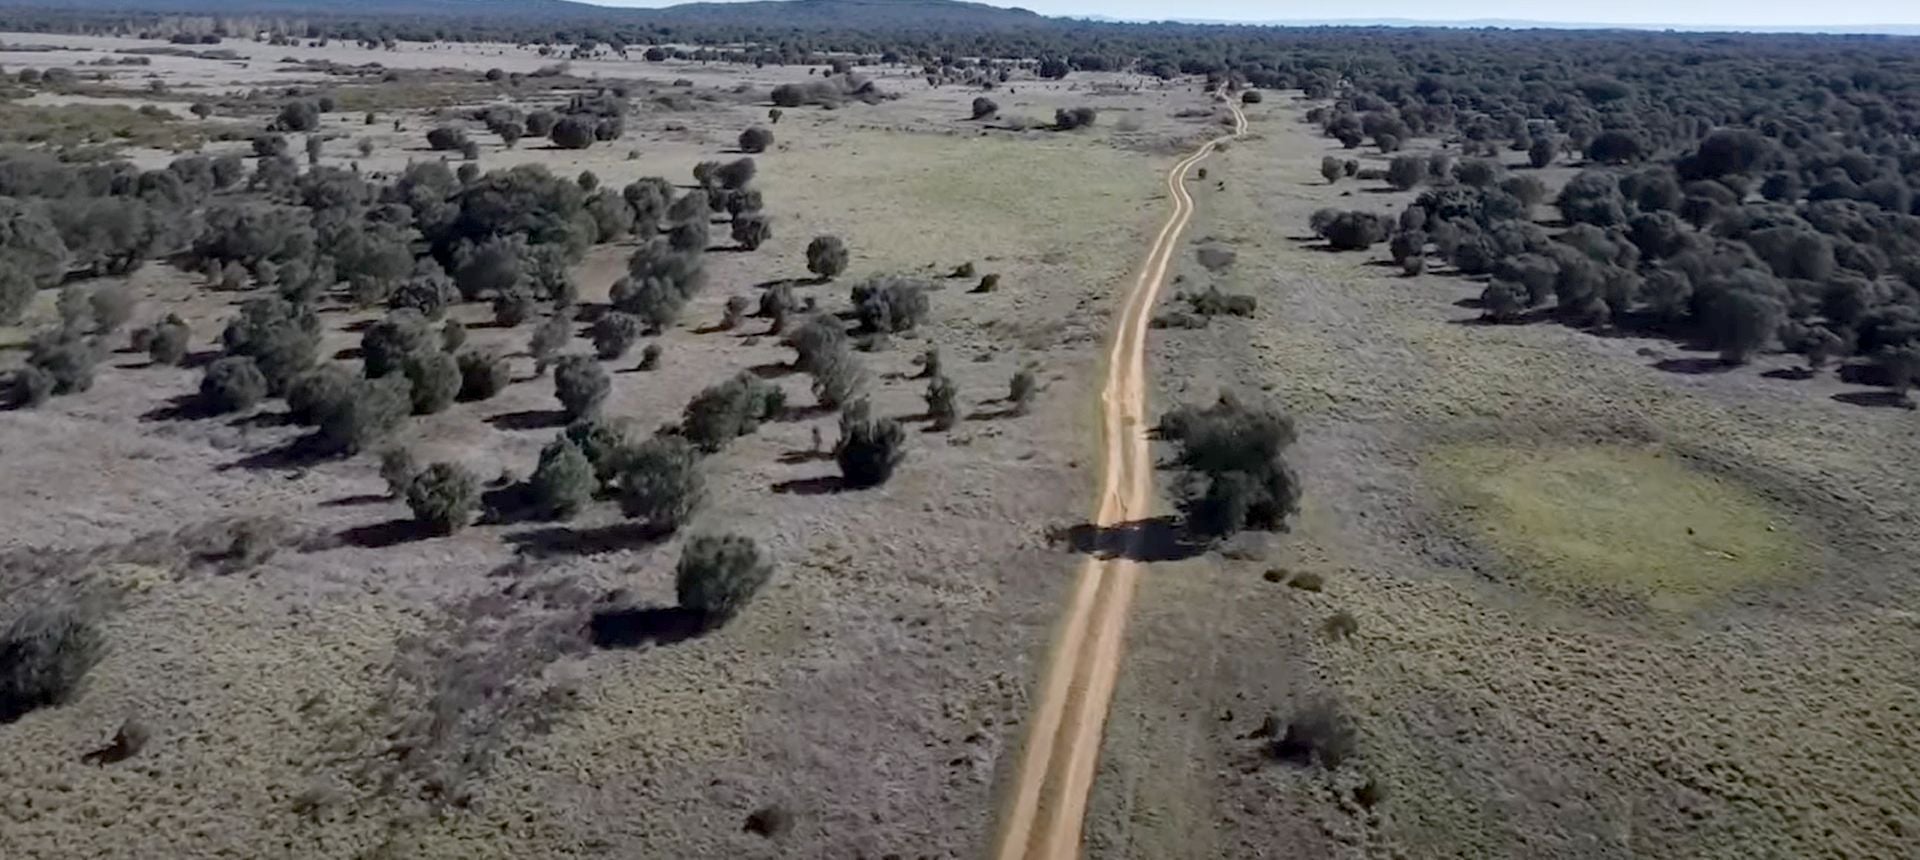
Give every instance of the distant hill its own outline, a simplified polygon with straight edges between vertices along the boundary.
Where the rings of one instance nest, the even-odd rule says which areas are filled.
[[[1028,10],[953,0],[756,0],[752,2],[696,2],[652,9],[620,9],[662,21],[686,20],[707,23],[840,27],[860,25],[893,27],[910,26],[938,27],[960,25],[979,27],[1011,27],[1032,26],[1052,20]],[[603,7],[601,11],[613,11],[612,7]]]
[[[194,15],[307,15],[348,18],[367,17],[447,18],[574,21],[588,20],[802,28],[876,28],[896,29],[941,28],[1001,29],[1042,25],[1054,20],[1028,10],[953,0],[756,0],[752,2],[700,2],[653,8],[603,6],[565,0],[0,0],[0,8],[26,8],[95,13],[118,12]]]

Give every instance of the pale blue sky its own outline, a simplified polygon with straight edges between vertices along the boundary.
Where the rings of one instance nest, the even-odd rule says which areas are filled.
[[[1114,18],[1267,21],[1357,19],[1477,20],[1495,19],[1606,24],[1663,24],[1769,28],[1797,26],[1827,28],[1873,24],[1920,24],[1920,3],[1915,0],[1841,0],[1819,3],[1766,0],[1619,0],[1590,4],[1555,4],[1529,0],[1370,0],[1354,3],[1294,2],[1259,0],[987,0],[996,6],[1019,6],[1047,15],[1100,15]],[[638,6],[672,5],[668,0],[591,0],[607,5]]]

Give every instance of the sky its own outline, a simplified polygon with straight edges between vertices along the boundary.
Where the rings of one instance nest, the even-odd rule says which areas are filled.
[[[1920,24],[1920,3],[1913,0],[1833,0],[1825,3],[1785,2],[1778,0],[1615,0],[1592,4],[1557,4],[1528,0],[1368,0],[1364,3],[1280,2],[1268,0],[984,0],[996,6],[1019,6],[1045,15],[1068,16],[1096,15],[1113,18],[1243,21],[1319,21],[1339,19],[1408,19],[1432,21],[1493,19],[1631,25],[1680,25],[1770,28],[1804,26],[1825,29],[1855,25]],[[606,5],[656,6],[671,5],[673,0],[591,0]]]

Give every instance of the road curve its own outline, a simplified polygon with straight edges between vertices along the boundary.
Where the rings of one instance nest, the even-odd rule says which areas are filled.
[[[1089,557],[1081,569],[1038,696],[1018,770],[1003,811],[993,856],[999,860],[1070,860],[1079,856],[1083,821],[1112,692],[1118,674],[1124,630],[1141,567],[1124,552],[1113,558]],[[1232,132],[1207,141],[1171,167],[1165,179],[1174,207],[1155,239],[1122,308],[1110,353],[1102,395],[1104,455],[1102,488],[1094,524],[1102,529],[1146,518],[1152,505],[1152,465],[1146,431],[1145,339],[1154,306],[1195,205],[1185,186],[1186,174],[1224,142],[1244,134],[1248,123],[1237,102],[1222,92],[1235,124]]]

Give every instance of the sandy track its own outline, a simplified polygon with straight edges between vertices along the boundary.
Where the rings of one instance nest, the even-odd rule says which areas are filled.
[[[1083,820],[1105,722],[1119,668],[1124,628],[1141,569],[1129,546],[1115,558],[1090,557],[1080,571],[1060,636],[1053,650],[994,854],[1000,860],[1061,860],[1079,855]],[[1155,240],[1124,305],[1109,356],[1107,377],[1102,391],[1104,452],[1102,492],[1094,523],[1103,530],[1147,517],[1152,502],[1152,463],[1145,431],[1145,337],[1156,301],[1195,204],[1185,187],[1186,174],[1223,142],[1245,133],[1246,120],[1237,103],[1227,98],[1235,130],[1208,141],[1175,164],[1165,177],[1174,208]]]

